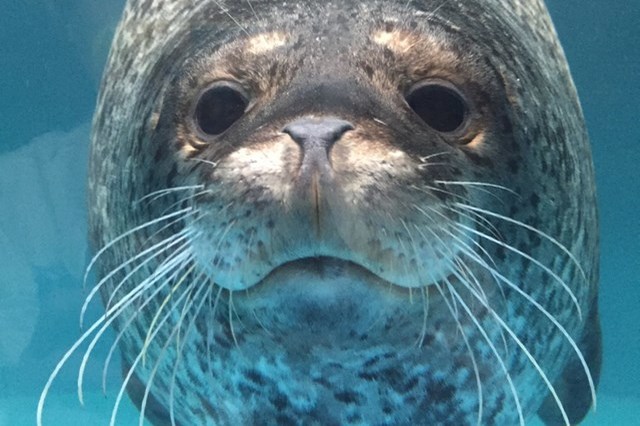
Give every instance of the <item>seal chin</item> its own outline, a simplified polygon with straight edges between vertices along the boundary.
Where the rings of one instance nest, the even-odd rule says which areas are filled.
[[[333,257],[302,258],[286,263],[276,268],[256,285],[245,291],[233,292],[234,307],[242,318],[257,317],[265,328],[279,335],[282,343],[300,344],[299,341],[309,341],[311,335],[315,345],[350,347],[358,342],[353,338],[365,336],[375,340],[378,335],[381,341],[388,339],[381,328],[388,318],[410,316],[423,313],[419,295],[421,290],[413,290],[415,296],[412,304],[409,297],[410,289],[394,285],[358,264]],[[401,340],[406,345],[408,336]]]

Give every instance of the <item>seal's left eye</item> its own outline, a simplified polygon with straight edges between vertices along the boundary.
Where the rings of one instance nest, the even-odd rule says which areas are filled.
[[[406,97],[406,101],[416,114],[430,127],[439,132],[446,133],[457,132],[464,128],[469,119],[469,104],[463,95],[451,84],[443,81],[434,80],[421,83],[410,90]]]
[[[225,82],[221,83],[217,83],[207,89],[201,94],[196,106],[194,116],[195,121],[200,130],[207,135],[214,136],[221,134],[229,128],[234,123],[243,116],[248,104],[247,98],[241,89],[230,83]]]

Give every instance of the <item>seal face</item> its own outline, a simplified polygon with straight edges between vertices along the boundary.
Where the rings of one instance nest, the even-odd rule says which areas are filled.
[[[594,181],[588,141],[574,87],[544,4],[535,0],[324,2],[230,2],[183,0],[148,2],[130,0],[113,46],[94,122],[90,185],[91,231],[99,289],[108,311],[103,321],[116,327],[128,394],[154,424],[481,424],[514,425],[539,413],[547,424],[572,424],[582,419],[594,401],[601,352],[597,304],[598,244]]]

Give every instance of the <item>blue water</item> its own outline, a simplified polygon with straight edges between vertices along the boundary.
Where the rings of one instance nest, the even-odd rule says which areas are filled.
[[[36,400],[50,373],[63,353],[80,335],[78,313],[86,293],[81,286],[86,256],[86,216],[83,197],[85,164],[90,119],[110,37],[121,10],[123,0],[0,0],[0,217],[0,426],[35,424]],[[638,117],[640,110],[640,3],[636,0],[556,0],[548,2],[572,69],[590,131],[597,173],[600,209],[602,258],[600,303],[604,340],[604,363],[598,411],[587,419],[588,425],[640,425],[640,265],[640,173],[640,129]],[[87,399],[83,408],[74,395],[79,357],[74,357],[55,383],[45,414],[45,425],[106,424],[120,383],[117,359],[107,378],[107,397],[100,395],[100,373],[108,343],[98,345],[86,379]],[[120,424],[135,424],[136,412],[125,402]],[[94,320],[100,312],[99,306],[92,306],[87,317]]]

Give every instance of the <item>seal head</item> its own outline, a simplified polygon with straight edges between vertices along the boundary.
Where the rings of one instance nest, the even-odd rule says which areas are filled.
[[[118,335],[129,395],[155,424],[522,424],[538,411],[548,424],[574,424],[584,416],[594,400],[601,355],[597,309],[598,243],[593,172],[585,126],[566,62],[543,3],[536,0],[321,2],[230,2],[183,0],[150,2],[130,0],[111,51],[94,122],[90,184],[91,236],[97,255],[98,286]]]

